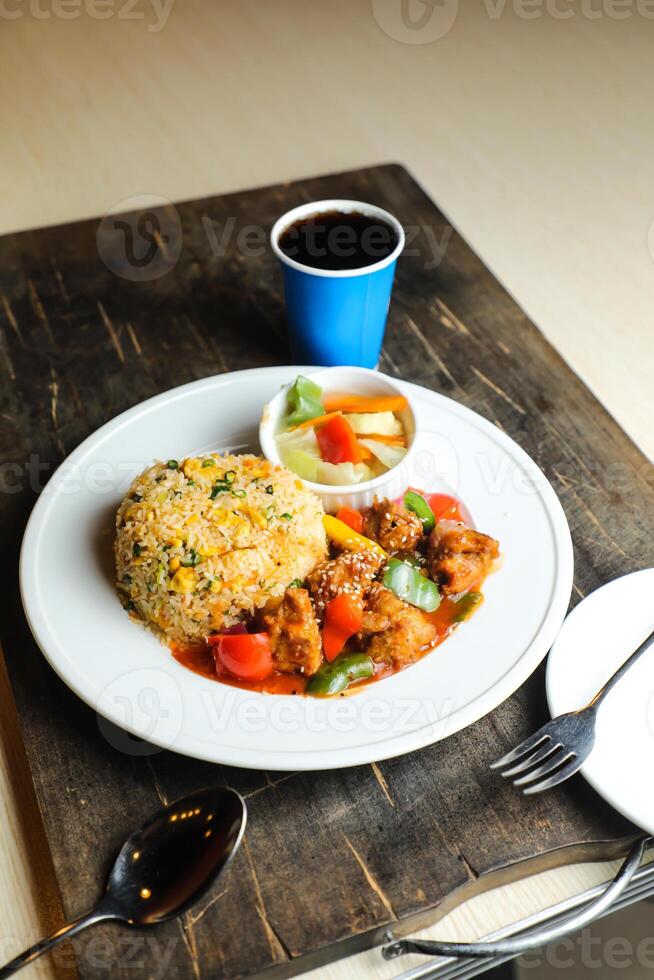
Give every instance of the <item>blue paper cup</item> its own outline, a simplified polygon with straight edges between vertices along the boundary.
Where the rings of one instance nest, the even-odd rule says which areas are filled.
[[[277,220],[271,231],[271,247],[281,262],[284,276],[286,306],[292,352],[296,363],[331,366],[348,365],[372,368],[377,366],[381,351],[397,260],[404,247],[405,239],[403,228],[397,219],[385,210],[363,202],[335,199],[310,203],[292,209]],[[356,212],[379,219],[392,227],[398,236],[398,244],[392,253],[380,261],[359,269],[323,270],[301,264],[281,251],[278,240],[286,229],[300,219],[333,211]]]

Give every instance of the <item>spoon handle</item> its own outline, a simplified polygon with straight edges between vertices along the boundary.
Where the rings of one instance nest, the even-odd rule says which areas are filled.
[[[25,950],[0,969],[0,980],[12,975],[46,952],[50,951],[61,942],[69,938],[90,926],[104,920],[115,918],[114,915],[101,909],[94,909],[60,928],[45,938]]]

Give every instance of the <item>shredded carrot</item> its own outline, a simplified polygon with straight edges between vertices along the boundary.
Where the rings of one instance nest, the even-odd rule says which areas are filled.
[[[365,446],[359,441],[359,445],[361,453],[361,457],[362,461],[370,460],[374,458],[374,454]]]
[[[328,394],[323,397],[323,405],[327,413],[337,411],[346,412],[365,413],[391,411],[391,412],[400,411],[407,407],[407,400],[402,396],[390,396],[372,397],[343,394]]]
[[[339,411],[333,411],[305,421],[291,428],[289,431],[293,431],[307,429],[313,427],[321,426],[342,413]]]

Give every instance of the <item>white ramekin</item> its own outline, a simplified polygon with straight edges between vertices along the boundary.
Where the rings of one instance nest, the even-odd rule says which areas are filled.
[[[358,509],[369,507],[375,498],[396,498],[402,495],[410,484],[410,477],[419,424],[415,404],[403,386],[380,372],[360,367],[331,367],[308,372],[289,373],[289,381],[263,409],[259,432],[259,438],[262,452],[271,462],[283,465],[276,445],[275,436],[279,429],[281,420],[287,409],[287,393],[298,373],[304,373],[322,388],[324,392],[344,392],[367,396],[402,396],[407,399],[408,406],[400,415],[407,437],[407,452],[401,463],[375,478],[360,484],[335,486],[321,484],[302,479],[302,484],[320,496],[327,513],[333,513],[343,506],[348,506]]]

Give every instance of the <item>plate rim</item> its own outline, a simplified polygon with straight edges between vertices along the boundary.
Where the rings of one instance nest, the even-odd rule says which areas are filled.
[[[180,732],[173,746],[152,736],[145,739],[152,744],[179,754],[217,764],[272,771],[312,771],[355,766],[396,757],[436,743],[470,726],[499,706],[524,683],[546,656],[566,617],[574,574],[574,556],[570,529],[563,507],[550,482],[529,454],[504,431],[474,410],[447,396],[415,383],[393,378],[398,383],[426,394],[493,438],[515,461],[531,468],[536,467],[541,476],[538,492],[552,528],[557,560],[557,575],[550,601],[540,626],[519,660],[486,691],[447,717],[447,734],[424,737],[425,727],[347,749],[347,758],[344,750],[314,749],[306,752],[308,760],[285,750],[274,750],[258,765],[249,748],[235,750],[231,746],[224,755],[216,742],[216,752],[202,751],[196,736]],[[20,552],[19,573],[20,594],[25,616],[33,636],[45,659],[70,690],[99,715],[133,735],[144,738],[142,729],[99,709],[62,667],[56,657],[49,654],[49,643],[47,623],[39,622],[38,610],[30,609],[30,589],[38,579],[35,559],[49,512],[61,491],[57,487],[51,495],[41,492],[27,521]],[[106,422],[82,441],[54,471],[44,489],[53,481],[64,467],[74,466],[90,448],[97,448],[106,438],[136,418],[144,416],[161,404],[185,397],[189,392],[211,387],[222,388],[236,378],[247,379],[263,373],[274,375],[286,371],[313,370],[313,366],[293,365],[272,365],[207,376],[161,392],[133,406]],[[373,751],[370,746],[378,746],[380,751]]]
[[[642,829],[654,834],[654,813],[649,827],[641,823],[642,815],[623,803],[609,791],[607,791],[603,783],[592,775],[586,763],[581,768],[579,772],[586,781],[610,806],[636,826]],[[648,573],[654,578],[654,567],[649,566],[613,577],[588,593],[570,612],[563,623],[571,619],[576,619],[586,599],[595,595],[619,581],[643,575]],[[546,697],[550,716],[555,717],[553,705],[556,699],[553,690],[555,686],[554,675],[554,658],[548,656],[545,681]],[[556,646],[554,642],[552,649]]]

